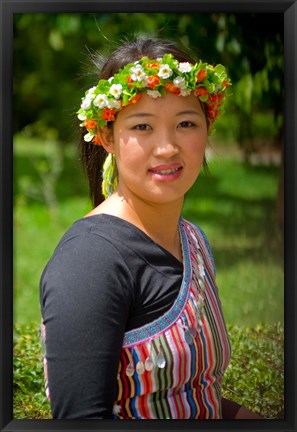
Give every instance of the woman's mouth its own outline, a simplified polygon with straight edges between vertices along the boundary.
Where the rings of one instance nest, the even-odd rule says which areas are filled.
[[[148,171],[152,174],[152,178],[158,181],[165,182],[176,180],[180,175],[182,170],[183,169],[181,165],[176,165],[176,164],[173,166],[157,166],[153,168],[152,168]]]

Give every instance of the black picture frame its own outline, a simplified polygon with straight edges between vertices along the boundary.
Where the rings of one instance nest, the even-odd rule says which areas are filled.
[[[150,430],[156,431],[193,430],[259,430],[296,431],[297,403],[296,332],[297,328],[296,275],[295,268],[296,258],[296,205],[297,129],[296,125],[297,115],[296,103],[297,99],[297,6],[296,1],[264,0],[237,1],[239,0],[217,1],[209,0],[199,1],[195,0],[182,2],[178,0],[122,1],[103,1],[97,0],[82,2],[77,0],[65,1],[48,0],[38,1],[26,1],[0,0],[0,27],[1,35],[0,44],[1,56],[0,83],[1,87],[0,150],[0,208],[1,212],[0,227],[0,292],[1,298],[0,349],[1,354],[0,377],[0,430],[5,432],[40,430],[48,431],[69,430],[130,431],[135,430],[139,432]],[[285,221],[284,237],[285,241],[285,420],[266,420],[210,421],[196,422],[191,420],[141,421],[136,420],[120,422],[105,420],[72,421],[56,420],[13,420],[13,330],[13,175],[12,103],[12,77],[13,13],[96,13],[101,12],[196,12],[279,13],[283,14],[285,32],[284,36],[285,46]]]

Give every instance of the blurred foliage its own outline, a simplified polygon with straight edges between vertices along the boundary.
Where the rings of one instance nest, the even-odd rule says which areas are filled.
[[[244,328],[237,326],[229,326],[228,329],[233,352],[231,362],[225,374],[223,382],[223,397],[227,398],[243,405],[269,419],[279,419],[284,418],[284,358],[283,351],[284,335],[282,326],[276,324],[271,326],[263,325],[252,328]],[[14,325],[14,419],[42,419],[51,418],[50,407],[44,391],[43,364],[43,356],[38,334],[38,323],[33,323],[29,325]]]
[[[21,132],[28,138],[37,137],[47,142],[58,142],[60,154],[57,161],[50,159],[40,166],[40,179],[46,201],[54,209],[57,202],[53,192],[54,186],[59,180],[66,148],[80,141],[80,130],[76,114],[85,91],[97,82],[98,71],[93,62],[95,55],[106,56],[123,41],[138,36],[147,38],[154,37],[170,39],[197,58],[202,58],[209,63],[223,63],[227,68],[233,83],[231,90],[233,96],[227,99],[226,111],[232,118],[231,128],[222,116],[215,129],[224,131],[223,141],[238,143],[246,161],[250,163],[255,155],[267,150],[281,154],[281,167],[279,171],[279,189],[277,193],[277,202],[280,226],[284,225],[283,211],[284,205],[283,182],[283,137],[284,109],[283,86],[284,52],[284,30],[283,15],[279,13],[106,13],[59,14],[47,13],[14,13],[14,34],[13,47],[14,51],[13,74],[14,107],[13,120],[14,133]],[[258,135],[257,119],[263,118],[263,114],[273,116],[273,125],[269,129],[266,136]],[[30,181],[22,186],[37,195]]]
[[[230,99],[230,110],[235,113],[238,123],[237,134],[234,138],[242,144],[248,139],[252,139],[253,132],[250,126],[254,113],[263,110],[273,111],[278,128],[278,132],[282,130],[283,116],[283,14],[275,14],[179,13],[147,13],[53,14],[26,13],[14,15],[14,131],[19,131],[29,125],[32,134],[43,136],[50,130],[59,140],[67,143],[78,139],[78,125],[75,114],[79,106],[84,91],[95,84],[97,71],[91,66],[90,57],[95,51],[106,55],[115,48],[121,40],[131,38],[135,35],[150,37],[154,36],[171,39],[183,48],[187,49],[210,63],[222,63],[227,66],[233,82],[232,90],[234,97]]]

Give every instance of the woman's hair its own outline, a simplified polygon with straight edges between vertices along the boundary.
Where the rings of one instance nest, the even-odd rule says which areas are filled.
[[[93,57],[93,61],[96,67],[99,71],[98,80],[104,79],[107,80],[115,74],[127,64],[135,62],[145,56],[149,58],[154,59],[161,57],[165,54],[171,54],[180,62],[184,62],[195,63],[195,61],[190,55],[179,49],[169,40],[149,39],[139,39],[126,42],[113,51],[111,55],[103,62],[101,56]],[[81,161],[88,178],[90,195],[94,208],[104,200],[101,190],[102,176],[101,177],[103,164],[108,154],[102,146],[95,145],[91,142],[84,141],[83,136],[87,131],[83,128],[80,144]],[[205,108],[202,103],[203,111],[206,113]],[[206,168],[206,162],[204,159],[204,165]],[[205,114],[207,122],[208,122],[207,115]]]

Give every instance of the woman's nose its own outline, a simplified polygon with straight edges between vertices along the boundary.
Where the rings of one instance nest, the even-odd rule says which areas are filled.
[[[155,144],[154,149],[154,155],[160,157],[160,156],[169,158],[177,154],[179,150],[175,139],[173,135],[168,133],[156,137],[157,141]]]

